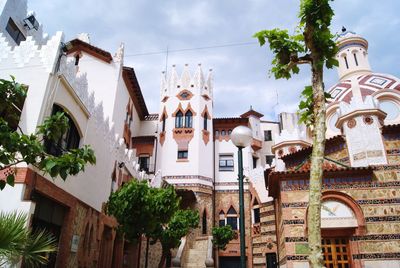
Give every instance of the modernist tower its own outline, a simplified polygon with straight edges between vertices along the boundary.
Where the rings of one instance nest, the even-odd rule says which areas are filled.
[[[203,220],[202,227],[202,234],[209,234],[212,226],[212,212],[213,166],[213,131],[212,127],[213,107],[213,84],[212,69],[205,79],[200,63],[193,75],[190,72],[187,63],[183,69],[182,74],[179,76],[174,65],[169,74],[163,74],[161,86],[161,100],[158,131],[159,135],[159,161],[162,175],[166,182],[175,186],[183,195],[183,205],[198,209]]]

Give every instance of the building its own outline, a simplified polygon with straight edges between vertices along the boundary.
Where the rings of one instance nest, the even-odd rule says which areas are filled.
[[[66,41],[61,31],[52,36],[43,35],[42,26],[38,22],[34,13],[27,14],[27,1],[11,0],[0,2],[0,51],[1,77],[7,79],[12,75],[16,77],[17,81],[28,86],[28,92],[23,106],[19,125],[25,134],[33,133],[46,117],[57,111],[63,111],[68,115],[70,126],[63,149],[71,149],[89,143],[96,153],[97,165],[87,167],[85,171],[64,181],[59,178],[54,180],[30,166],[18,165],[16,183],[14,187],[6,187],[0,194],[0,210],[5,211],[17,210],[28,214],[30,225],[34,228],[45,228],[53,233],[58,240],[59,248],[57,255],[51,256],[48,267],[132,267],[138,260],[138,247],[116,236],[117,221],[104,213],[104,206],[111,192],[133,176],[139,179],[149,179],[154,176],[140,171],[138,161],[131,148],[132,136],[136,134],[134,126],[143,125],[142,132],[155,132],[151,127],[146,130],[148,113],[133,68],[123,66],[124,47],[122,43],[114,55],[91,44],[87,34],[81,34],[77,39]],[[48,152],[52,154],[58,154],[57,148],[49,147]],[[0,175],[4,180],[4,169]]]
[[[238,125],[250,126],[253,134],[252,145],[243,150],[245,182],[245,228],[248,267],[303,267],[307,267],[307,214],[309,158],[312,149],[309,129],[298,124],[297,114],[282,113],[278,122],[264,121],[263,115],[251,108],[240,115],[227,118],[216,118],[213,111],[214,81],[212,69],[204,75],[201,64],[193,68],[185,65],[179,73],[176,67],[161,75],[160,104],[158,113],[149,113],[133,68],[124,65],[124,45],[120,45],[114,54],[92,44],[87,34],[81,34],[74,40],[65,40],[61,31],[50,37],[45,35],[34,13],[27,13],[27,0],[0,1],[0,77],[6,78],[11,74],[30,88],[19,120],[23,132],[32,133],[43,120],[54,111],[62,109],[70,116],[76,147],[88,143],[94,148],[98,163],[75,177],[53,180],[30,166],[19,165],[15,187],[6,187],[0,194],[0,211],[20,210],[29,214],[31,226],[48,228],[58,237],[59,251],[47,267],[144,267],[146,251],[146,238],[139,244],[132,244],[115,236],[116,220],[104,214],[104,205],[110,194],[131,178],[147,180],[156,188],[164,182],[173,186],[182,198],[182,206],[198,210],[200,214],[200,226],[184,238],[170,261],[176,267],[200,266],[239,267],[239,239],[232,240],[224,251],[212,251],[211,230],[213,226],[230,225],[239,234],[238,170],[237,149],[230,140],[230,133]],[[329,90],[332,98],[327,105],[327,135],[322,222],[326,262],[328,267],[398,267],[400,246],[399,202],[400,120],[400,81],[396,77],[372,72],[368,62],[368,41],[352,32],[345,32],[338,38],[339,82]],[[160,244],[149,246],[149,267],[157,267],[160,256]]]
[[[327,137],[325,153],[321,219],[323,255],[326,267],[396,267],[400,265],[399,217],[400,141],[400,80],[390,75],[376,73],[372,71],[368,61],[368,42],[362,37],[350,31],[343,31],[337,40],[339,51],[337,55],[339,82],[329,89],[332,98],[327,102]],[[308,267],[307,259],[307,222],[308,188],[310,165],[310,157],[312,149],[308,132],[296,126],[295,130],[282,131],[273,148],[279,164],[273,170],[268,170],[267,181],[270,197],[274,198],[277,229],[278,257],[280,267]]]

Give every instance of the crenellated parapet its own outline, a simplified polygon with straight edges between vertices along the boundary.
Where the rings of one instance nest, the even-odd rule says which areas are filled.
[[[213,79],[212,69],[210,69],[206,78],[205,77],[202,70],[201,64],[199,64],[196,70],[192,76],[188,64],[186,64],[180,76],[179,75],[174,64],[170,73],[163,72],[161,79],[161,99],[165,99],[163,98],[173,96],[184,90],[188,90],[195,94],[205,95],[212,99],[214,82]]]
[[[41,44],[36,41],[33,36],[28,36],[26,40],[21,42],[19,46],[14,46],[9,43],[3,33],[0,33],[0,63],[3,67],[11,70],[15,68],[23,68],[27,67],[36,68],[45,68],[46,72],[52,72],[57,61],[60,45],[63,39],[63,33],[58,31],[55,35],[48,39],[45,43]]]

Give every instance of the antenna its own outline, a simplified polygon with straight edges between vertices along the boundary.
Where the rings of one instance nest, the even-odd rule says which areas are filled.
[[[165,67],[165,78],[167,78],[168,61],[169,52],[169,48],[167,44],[166,52],[166,56]]]
[[[279,105],[279,96],[278,91],[275,87],[276,97],[276,104],[272,107],[274,107],[275,113],[278,118],[279,121],[279,115],[277,111],[279,109],[277,109]]]

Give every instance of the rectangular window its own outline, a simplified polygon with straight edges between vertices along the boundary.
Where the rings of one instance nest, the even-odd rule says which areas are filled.
[[[219,171],[234,171],[234,164],[233,155],[220,155],[219,158]]]
[[[150,158],[149,156],[139,156],[139,162],[138,160],[139,164],[140,170],[143,171],[149,172],[149,168]]]
[[[22,42],[20,41],[25,41],[26,38],[25,37],[13,20],[10,17],[9,19],[6,28],[6,30],[8,33],[10,35],[17,45],[18,45]]]
[[[187,159],[188,157],[188,151],[186,150],[184,151],[178,151],[178,159]]]
[[[237,217],[229,217],[228,215],[227,220],[227,225],[230,225],[232,228],[232,230],[238,230],[237,223]]]
[[[260,208],[255,208],[253,209],[254,215],[254,223],[260,223]]]
[[[253,169],[257,168],[257,164],[258,158],[257,158],[253,156],[252,160],[253,164]]]
[[[274,155],[268,155],[264,156],[266,157],[266,164],[270,165],[270,167],[272,163],[274,158]]]
[[[272,134],[271,130],[265,130],[264,133],[264,141],[272,141]]]
[[[219,227],[221,227],[225,226],[225,219],[220,219],[219,222]]]

